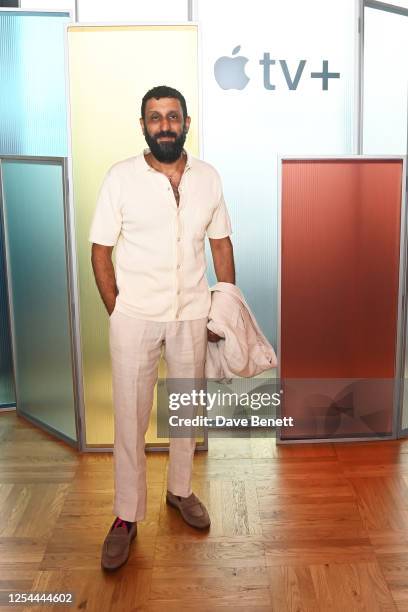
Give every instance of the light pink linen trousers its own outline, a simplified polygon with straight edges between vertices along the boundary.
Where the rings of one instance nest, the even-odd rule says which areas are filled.
[[[144,520],[146,510],[147,487],[146,478],[145,434],[148,428],[154,395],[154,387],[158,378],[158,367],[163,343],[168,378],[203,378],[207,345],[207,317],[193,320],[163,322],[140,320],[114,310],[110,318],[110,344],[112,371],[114,417],[114,470],[115,490],[113,514],[131,522]],[[170,437],[167,489],[174,494],[185,497],[191,495],[192,468],[196,442],[194,437]]]

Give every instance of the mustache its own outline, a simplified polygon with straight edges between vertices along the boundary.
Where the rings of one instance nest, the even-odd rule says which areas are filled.
[[[169,131],[162,131],[160,132],[154,136],[154,140],[156,140],[156,142],[159,138],[166,137],[174,137],[175,139],[177,138],[177,134],[175,132]]]

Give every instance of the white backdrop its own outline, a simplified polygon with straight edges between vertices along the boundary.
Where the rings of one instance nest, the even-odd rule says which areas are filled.
[[[266,335],[276,346],[277,308],[277,155],[332,155],[353,153],[356,43],[356,6],[354,0],[344,0],[340,2],[289,0],[282,2],[263,0],[223,0],[219,2],[198,2],[196,18],[200,26],[202,46],[203,128],[203,157],[217,167],[223,179],[225,197],[231,214],[238,285],[243,291]],[[329,78],[326,91],[322,79],[311,74],[322,72],[324,60],[330,73],[340,73],[340,78]],[[214,65],[221,56],[228,58],[217,64],[217,78],[222,79],[220,87],[215,77]],[[248,80],[241,76],[243,67],[249,80],[243,89],[223,89],[228,86],[242,87]],[[260,64],[260,60],[274,63]],[[239,56],[247,58],[246,64]]]

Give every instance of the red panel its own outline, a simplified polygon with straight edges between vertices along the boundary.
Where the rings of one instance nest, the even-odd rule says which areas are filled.
[[[297,425],[284,433],[289,437],[370,434],[361,422],[361,412],[374,418],[372,435],[391,431],[393,392],[389,381],[395,374],[399,266],[402,160],[283,160],[282,174],[281,335],[281,376],[287,387],[283,414],[295,417]],[[289,383],[294,379],[332,379],[332,392],[327,391],[328,380],[322,394],[316,385],[317,399],[304,403],[300,389],[291,394]],[[360,416],[355,414],[353,379],[375,379],[370,393],[365,389],[363,396],[359,394]],[[347,393],[350,406],[340,419],[336,407],[339,397]],[[329,422],[332,409],[336,428]],[[313,394],[310,380],[307,388]],[[380,382],[388,378],[385,386]]]

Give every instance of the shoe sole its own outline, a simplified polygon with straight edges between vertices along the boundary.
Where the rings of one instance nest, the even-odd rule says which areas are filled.
[[[166,495],[166,503],[171,506],[177,509],[180,513],[186,523],[192,527],[203,530],[208,529],[212,523],[208,523],[210,524],[204,526],[200,526],[192,524],[187,520],[185,519],[179,506],[174,502],[170,501],[168,497]]]
[[[101,565],[102,569],[108,572],[112,572],[115,571],[127,563],[129,557],[130,551],[130,546],[134,539],[136,538],[137,532],[135,532],[131,537],[129,545],[129,550],[127,555],[124,561],[123,561],[118,565],[111,567],[103,565],[103,561],[101,559]]]

